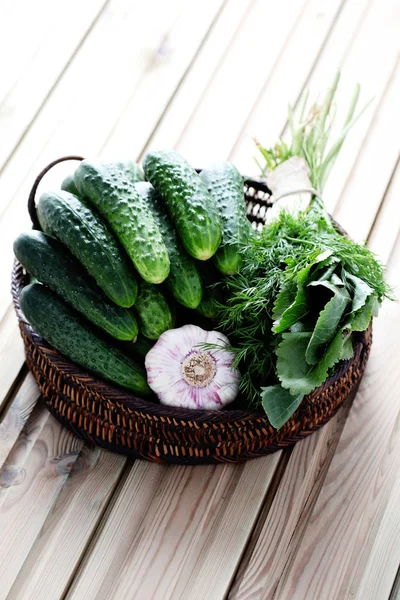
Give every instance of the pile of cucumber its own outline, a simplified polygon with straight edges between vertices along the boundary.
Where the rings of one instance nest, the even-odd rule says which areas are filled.
[[[98,160],[83,160],[73,174],[64,179],[60,190],[43,193],[36,207],[41,230],[21,234],[14,243],[14,253],[34,282],[24,288],[20,298],[21,308],[27,320],[42,337],[71,360],[97,375],[141,395],[150,394],[142,358],[163,332],[175,326],[176,314],[190,323],[194,314],[212,318],[215,304],[209,286],[221,276],[237,272],[240,264],[239,246],[246,241],[251,229],[246,216],[242,177],[234,165],[224,162],[213,164],[199,175],[178,153],[168,150],[148,152],[143,162],[143,170],[134,161],[106,162]]]

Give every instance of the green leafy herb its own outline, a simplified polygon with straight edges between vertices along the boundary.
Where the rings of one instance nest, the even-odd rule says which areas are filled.
[[[268,415],[271,423],[277,430],[284,425],[299,406],[303,398],[303,393],[293,397],[289,391],[279,385],[275,385],[264,388],[261,388],[262,405],[265,411]]]
[[[306,359],[309,364],[315,364],[321,359],[321,351],[336,333],[339,323],[347,306],[351,299],[347,290],[327,281],[317,281],[309,284],[315,286],[323,286],[333,292],[333,297],[327,303],[319,315],[312,333],[311,338],[306,350]]]
[[[276,191],[275,217],[260,233],[250,237],[246,245],[241,247],[242,261],[240,273],[224,279],[224,302],[218,304],[218,326],[228,334],[236,357],[235,364],[242,374],[241,387],[242,396],[252,405],[262,405],[274,427],[280,428],[298,408],[303,398],[324,382],[339,361],[351,359],[353,352],[353,332],[365,330],[385,297],[391,297],[390,290],[384,281],[382,265],[365,245],[354,243],[337,231],[320,198],[324,185],[349,130],[361,113],[354,117],[360,89],[356,87],[343,127],[336,141],[328,147],[333,118],[332,106],[339,79],[337,75],[322,105],[306,110],[308,97],[306,93],[298,118],[289,106],[289,121],[292,139],[290,145],[281,140],[272,148],[258,147],[265,163],[261,170],[269,173],[293,157],[301,157],[279,170],[284,177],[296,175],[289,183],[300,181],[298,190],[289,187],[282,178],[272,178]],[[307,190],[307,164],[310,171],[311,184],[317,192],[305,210],[282,210],[281,198]]]

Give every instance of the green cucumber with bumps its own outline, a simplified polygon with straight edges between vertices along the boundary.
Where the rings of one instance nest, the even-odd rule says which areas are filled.
[[[145,371],[118,349],[110,345],[93,330],[89,322],[62,300],[59,296],[43,285],[37,284],[30,284],[23,289],[20,298],[21,309],[27,320],[38,334],[66,357],[94,374],[122,387],[141,395],[149,395],[151,392],[147,382]]]
[[[146,283],[147,282],[140,282],[139,291],[135,306],[135,310],[138,316],[140,333],[152,340],[157,340],[164,331],[173,328],[174,322],[174,318],[169,306],[158,286]]]
[[[80,163],[74,175],[75,183],[81,195],[88,199],[96,208],[107,222],[123,246],[139,273],[146,282],[157,284],[165,280],[169,273],[170,263],[167,250],[156,222],[145,202],[123,171],[114,163],[107,163],[97,160],[91,161],[85,160]]]
[[[14,253],[16,257],[29,274],[61,296],[64,300],[96,325],[118,340],[134,340],[139,332],[136,320],[132,312],[115,304],[109,300],[80,264],[59,241],[39,231],[33,231],[20,234],[14,243]]]
[[[136,163],[130,160],[124,161],[118,161],[114,163],[124,174],[130,182],[134,184],[145,180],[144,174],[142,168]]]
[[[250,223],[247,218],[242,176],[234,165],[228,162],[218,162],[201,171],[200,176],[216,204],[222,228],[222,238],[221,245],[214,257],[217,268],[226,276],[238,272],[242,260],[240,249],[247,241],[250,231]]]
[[[162,150],[147,153],[144,162],[144,171],[147,179],[162,197],[166,205],[184,246],[188,253],[195,258],[201,260],[206,260],[215,254],[220,244],[221,238],[221,228],[218,214],[215,204],[204,183],[193,168],[188,164],[184,158],[174,151]]]
[[[64,178],[64,179],[61,184],[61,190],[68,192],[75,195],[79,197],[79,193],[76,187],[74,180],[74,176],[70,174]]]
[[[144,181],[145,179],[143,171],[140,166],[136,163],[130,160],[124,161],[118,161],[114,164],[127,176],[131,183],[135,183]],[[62,190],[72,193],[79,197],[80,195],[74,181],[74,174],[68,174],[62,182],[61,187]]]
[[[170,263],[170,274],[166,281],[169,289],[176,300],[181,304],[189,308],[196,308],[201,301],[203,288],[201,278],[192,258],[186,252],[179,240],[175,229],[166,211],[161,198],[152,185],[147,182],[140,182],[135,185],[137,190],[146,202],[152,213],[163,237],[169,255]]]
[[[120,349],[126,356],[131,357],[140,365],[144,365],[144,360],[148,352],[149,352],[156,342],[156,340],[151,340],[147,338],[141,334],[139,334],[135,342],[121,342],[117,345]]]
[[[85,201],[65,191],[43,193],[40,198],[37,208],[38,219],[44,232],[60,240],[81,263],[87,270],[107,296],[117,304],[123,307],[129,307],[133,305],[136,299],[138,286],[130,262],[124,251],[99,215],[88,206]]]
[[[216,319],[218,315],[218,304],[223,303],[223,296],[221,286],[217,285],[220,281],[221,277],[219,272],[212,263],[199,263],[199,271],[201,275],[204,290],[202,299],[196,310],[199,314],[208,319]]]

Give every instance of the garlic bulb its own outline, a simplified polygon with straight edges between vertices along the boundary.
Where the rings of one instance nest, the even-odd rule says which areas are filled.
[[[186,325],[180,328],[168,330],[161,335],[157,342],[147,354],[145,361],[148,378],[148,384],[157,395],[162,404],[192,409],[218,410],[235,399],[238,393],[239,375],[238,371],[231,366],[235,355],[226,349],[229,345],[228,338],[218,331],[205,331],[196,325]],[[203,343],[217,346],[210,349],[204,349]]]

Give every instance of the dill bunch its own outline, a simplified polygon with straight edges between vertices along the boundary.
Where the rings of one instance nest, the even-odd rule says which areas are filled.
[[[380,303],[384,297],[390,297],[390,289],[384,281],[382,266],[367,246],[350,241],[338,232],[319,201],[314,199],[307,210],[294,216],[283,210],[277,218],[257,235],[250,237],[247,243],[241,247],[242,261],[240,274],[224,278],[224,304],[218,304],[218,326],[229,336],[235,356],[235,365],[242,373],[240,392],[249,404],[258,406],[261,402],[260,391],[261,386],[276,384],[275,366],[276,362],[275,349],[279,340],[273,331],[274,317],[274,307],[278,294],[296,284],[298,274],[324,252],[329,253],[330,261],[338,272],[342,270],[363,280],[371,289]]]

